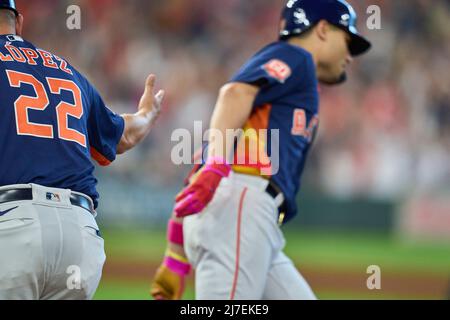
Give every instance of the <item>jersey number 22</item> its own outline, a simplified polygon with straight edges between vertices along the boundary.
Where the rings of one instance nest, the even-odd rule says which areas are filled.
[[[10,70],[6,70],[10,86],[16,88],[20,88],[22,84],[32,85],[37,96],[34,97],[22,95],[14,103],[16,120],[17,134],[50,139],[54,139],[53,125],[45,124],[41,124],[30,122],[28,116],[28,109],[44,111],[48,106],[50,102],[47,93],[43,84],[37,79],[33,75]],[[69,128],[68,123],[68,115],[80,120],[83,115],[83,106],[81,94],[81,90],[74,82],[70,80],[46,77],[46,80],[51,93],[56,95],[60,95],[62,90],[66,90],[72,93],[74,100],[74,104],[62,101],[56,106],[58,137],[63,140],[75,142],[86,148],[86,136],[77,130]]]

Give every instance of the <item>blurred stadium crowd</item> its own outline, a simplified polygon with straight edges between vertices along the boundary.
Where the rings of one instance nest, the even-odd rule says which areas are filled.
[[[202,120],[206,130],[219,88],[245,60],[262,46],[276,39],[279,15],[285,0],[133,0],[129,1],[113,0],[35,0],[18,2],[26,18],[25,37],[39,46],[63,56],[90,79],[103,95],[108,105],[116,112],[133,112],[143,88],[143,81],[149,72],[158,74],[158,85],[167,91],[164,114],[149,140],[136,151],[119,159],[107,173],[121,181],[137,182],[150,181],[160,188],[177,188],[187,168],[181,169],[170,162],[170,152],[175,143],[170,140],[172,131],[177,128],[193,129],[193,120]],[[372,40],[374,48],[369,55],[354,60],[347,85],[334,88],[321,87],[321,123],[318,138],[307,167],[305,184],[332,195],[345,198],[360,196],[383,198],[396,198],[412,192],[432,192],[450,188],[450,7],[449,1],[413,0],[407,1],[360,0],[352,2],[359,13],[360,30]],[[82,29],[71,31],[66,28],[67,7],[73,4],[79,5],[82,11]],[[365,23],[368,16],[365,9],[372,4],[381,6],[381,30],[367,30]]]

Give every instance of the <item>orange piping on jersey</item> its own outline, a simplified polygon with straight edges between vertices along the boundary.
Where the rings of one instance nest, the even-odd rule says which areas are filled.
[[[91,146],[90,151],[92,158],[96,160],[100,166],[107,166],[111,164],[111,161],[110,161],[104,156],[94,148],[92,147]]]

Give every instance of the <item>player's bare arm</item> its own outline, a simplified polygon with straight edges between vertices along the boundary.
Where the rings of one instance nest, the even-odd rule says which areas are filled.
[[[243,127],[251,112],[254,101],[259,91],[259,87],[243,83],[234,82],[224,85],[220,91],[213,115],[212,115],[210,128],[215,129],[210,132],[221,132],[223,137],[226,137],[226,129],[239,129]],[[226,152],[226,144],[215,140],[215,134],[211,133],[209,137],[209,144],[208,157],[214,157],[225,158]]]
[[[154,88],[156,79],[155,75],[150,75],[146,80],[144,92],[139,103],[138,110],[135,114],[126,114],[122,115],[125,121],[125,126],[123,135],[117,147],[117,153],[122,154],[133,148],[138,144],[149,134],[161,112],[161,107],[164,96],[164,92],[162,89],[154,96]]]
[[[169,241],[168,244],[168,248],[177,254],[187,259],[185,251],[183,245],[177,244]],[[183,218],[177,218],[175,214],[176,213],[172,214],[172,221],[173,221],[178,224],[182,224],[183,222]]]

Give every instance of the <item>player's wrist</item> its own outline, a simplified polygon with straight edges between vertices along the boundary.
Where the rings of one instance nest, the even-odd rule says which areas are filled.
[[[191,270],[191,266],[188,260],[184,257],[176,253],[169,249],[169,250],[166,251],[165,259],[164,257],[163,265],[173,272],[183,277],[188,275],[189,274]]]
[[[205,172],[213,172],[217,174],[222,177],[228,177],[231,171],[231,166],[224,157],[212,156],[210,156],[206,161],[205,165],[202,171]]]
[[[182,223],[178,222],[171,218],[168,223],[167,230],[167,239],[169,243],[169,248],[167,249],[163,263],[163,265],[173,272],[178,274],[181,276],[185,276],[189,273],[191,268],[189,262],[186,257],[176,252],[172,247],[178,247],[182,248],[184,244],[183,235],[183,227]]]

